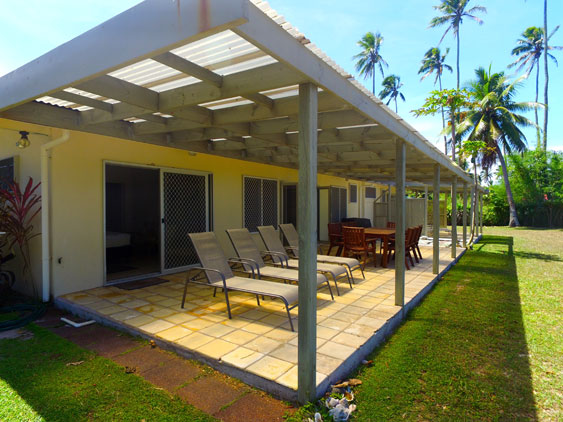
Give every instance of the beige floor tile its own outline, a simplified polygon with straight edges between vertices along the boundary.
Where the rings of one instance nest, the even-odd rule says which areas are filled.
[[[175,311],[169,308],[163,308],[159,309],[149,313],[149,315],[153,316],[157,318],[165,318],[175,313]]]
[[[155,321],[156,321],[156,319],[150,316],[146,315],[142,315],[140,316],[125,320],[125,324],[135,327],[139,327]]]
[[[117,294],[111,297],[105,296],[104,295],[104,299],[116,304],[121,304],[134,300],[138,299],[137,297],[130,295],[121,294]]]
[[[282,316],[273,314],[269,314],[269,315],[261,319],[260,320],[261,323],[267,324],[272,326],[273,327],[279,326],[285,323],[288,323],[288,317],[286,316]]]
[[[258,320],[265,317],[270,315],[269,313],[256,309],[254,309],[239,315],[241,316],[240,317],[253,320]]]
[[[192,331],[188,329],[181,326],[177,325],[159,332],[158,331],[157,336],[166,340],[171,341],[175,341],[188,335],[192,333]]]
[[[264,356],[263,354],[243,347],[239,347],[231,352],[225,355],[221,359],[222,361],[237,367],[243,369],[254,363],[260,359]]]
[[[239,317],[234,317],[231,319],[226,319],[220,323],[238,329],[243,327],[251,323],[251,321],[245,319],[237,318]]]
[[[357,319],[361,317],[360,315],[342,312],[338,312],[328,318],[332,318],[332,319],[341,321],[351,323],[355,322]]]
[[[218,359],[234,350],[240,346],[220,339],[216,339],[196,349],[198,352],[215,359]]]
[[[158,320],[156,320],[145,325],[139,327],[139,329],[148,333],[153,334],[166,330],[174,326],[174,324],[164,320],[156,319]]]
[[[166,307],[169,307],[180,306],[181,302],[181,300],[177,299],[168,298],[164,300],[158,302],[158,305]]]
[[[148,302],[144,300],[140,299],[135,299],[128,301],[121,304],[121,306],[123,306],[132,309],[138,308],[144,306],[148,304]]]
[[[358,348],[364,344],[367,340],[366,338],[355,335],[348,333],[340,333],[334,337],[334,338],[330,341]]]
[[[349,357],[356,350],[355,348],[340,344],[331,341],[326,343],[318,349],[319,353],[327,355],[334,358],[341,359],[345,359]]]
[[[225,335],[230,333],[236,329],[219,323],[207,327],[200,330],[201,333],[204,334],[219,338],[224,336]]]
[[[111,306],[102,308],[97,310],[100,314],[105,315],[110,315],[121,312],[127,309],[128,308],[125,308],[120,305],[113,305]]]
[[[242,327],[243,330],[257,334],[264,334],[273,329],[273,327],[272,326],[267,324],[263,324],[259,321],[257,322],[252,322],[249,324]]]
[[[81,292],[79,293],[75,293],[69,294],[64,296],[64,298],[74,303],[85,305],[95,302],[99,301],[100,297]]]
[[[365,338],[366,339],[371,337],[379,328],[380,327],[374,327],[355,324],[353,324],[343,331],[346,333]]]
[[[89,309],[96,310],[111,306],[115,305],[111,302],[104,300],[98,300],[98,301],[91,303],[89,303],[86,307]]]
[[[329,375],[333,372],[343,363],[343,359],[336,358],[319,353],[317,353],[317,371],[325,375]]]
[[[163,300],[167,300],[168,298],[164,296],[153,294],[149,296],[147,296],[143,299],[150,303],[154,304],[159,302]]]
[[[328,340],[337,335],[340,331],[320,325],[318,325],[317,328],[317,337],[323,339]]]
[[[214,340],[214,338],[210,336],[205,335],[198,332],[195,332],[187,336],[177,340],[176,343],[191,350],[195,350],[200,347]]]
[[[378,319],[365,316],[362,317],[356,321],[356,324],[361,325],[370,326],[368,327],[373,327],[374,330],[379,329],[382,324],[382,319]]]
[[[121,312],[116,313],[111,315],[111,318],[118,321],[123,321],[143,315],[143,314],[136,311],[134,310],[128,309]]]
[[[174,313],[164,318],[166,320],[175,324],[181,324],[195,319],[196,317],[193,316],[186,313]]]
[[[270,356],[287,361],[294,364],[297,364],[298,358],[298,349],[296,346],[289,344],[284,344],[276,349],[270,352],[269,355]]]
[[[163,309],[165,308],[161,306],[149,303],[149,304],[142,306],[136,308],[135,310],[147,314],[149,314],[158,310]]]
[[[296,337],[297,337],[297,332],[293,332],[288,329],[280,328],[275,328],[265,333],[264,336],[282,342],[286,342]]]
[[[282,344],[278,341],[261,336],[260,336],[245,344],[244,347],[266,354],[273,350],[277,348]]]
[[[346,328],[350,325],[350,323],[330,318],[325,319],[327,320],[322,321],[319,325],[336,330],[340,331],[345,329]]]
[[[185,327],[195,331],[198,330],[211,326],[215,324],[214,322],[198,318],[199,319],[194,319],[181,324]]]
[[[204,314],[203,313],[202,318],[216,323],[220,323],[228,319],[228,314],[226,313],[216,313],[216,310],[215,313],[210,313]]]
[[[249,366],[248,366],[247,370],[267,379],[274,380],[282,375],[288,371],[294,365],[286,361],[281,360],[270,356],[265,356],[256,362]]]
[[[238,345],[243,345],[257,338],[259,336],[253,333],[247,332],[239,329],[235,329],[235,330],[227,334],[222,336],[222,339]]]

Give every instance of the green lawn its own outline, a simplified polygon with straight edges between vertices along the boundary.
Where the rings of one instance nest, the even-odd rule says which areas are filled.
[[[0,422],[43,421],[105,421],[210,421],[214,419],[151,385],[139,377],[125,373],[124,369],[107,359],[95,355],[37,326],[31,325],[26,328],[33,332],[34,338],[26,340],[0,340]],[[75,366],[66,364],[80,361],[85,362]]]
[[[563,230],[534,230],[498,228],[485,228],[486,237],[450,271],[384,346],[372,354],[373,366],[361,369],[355,376],[364,382],[356,391],[357,412],[354,420],[367,421],[407,420],[438,421],[503,421],[524,420],[563,421],[563,328],[560,323],[563,312]],[[303,408],[295,420],[308,413]]]

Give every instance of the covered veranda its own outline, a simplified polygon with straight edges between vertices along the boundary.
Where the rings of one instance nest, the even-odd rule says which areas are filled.
[[[301,403],[314,398],[319,392],[316,381],[318,324],[316,277],[317,232],[316,187],[318,173],[356,180],[394,182],[396,190],[396,228],[397,255],[403,255],[405,226],[404,202],[406,182],[424,183],[436,194],[445,183],[456,193],[460,186],[472,186],[471,176],[460,168],[397,115],[386,107],[264,2],[243,0],[210,0],[167,2],[148,0],[142,3],[0,79],[0,117],[7,119],[203,153],[297,169],[299,173],[298,195],[299,257],[299,293],[296,379]],[[398,258],[396,267],[385,283],[386,305],[401,309],[411,295],[406,287],[404,261]],[[49,243],[49,214],[43,212],[43,298],[49,300],[52,255]],[[432,255],[432,281],[452,260],[448,257],[444,263],[436,231]],[[456,258],[459,252],[452,241],[451,257]],[[48,196],[44,195],[43,210],[49,210]],[[49,160],[42,162],[48,175]],[[451,235],[457,234],[455,224]]]

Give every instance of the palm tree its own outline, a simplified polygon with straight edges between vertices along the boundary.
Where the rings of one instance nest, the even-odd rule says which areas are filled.
[[[523,68],[526,68],[526,77],[529,77],[533,70],[536,69],[536,92],[535,101],[538,102],[539,92],[539,84],[540,62],[544,49],[545,42],[544,37],[544,29],[536,27],[528,27],[522,34],[521,38],[517,40],[517,45],[512,51],[512,55],[518,57],[516,61],[509,65],[508,68],[516,66],[519,73]],[[536,107],[535,112],[535,121],[537,128],[537,140],[538,148],[542,146],[538,115],[538,111]],[[549,49],[547,54],[557,65],[557,61],[553,55],[549,53],[549,50],[562,49],[563,47],[548,47]],[[550,39],[559,27],[556,27],[547,39]]]
[[[434,17],[430,22],[429,27],[433,28],[447,24],[449,25],[440,40],[440,44],[448,32],[452,30],[453,34],[457,41],[457,89],[460,90],[460,67],[459,63],[460,59],[460,42],[459,29],[464,17],[469,18],[481,24],[484,22],[473,14],[479,12],[487,13],[486,7],[476,6],[468,10],[466,8],[470,0],[442,0],[441,4],[433,7],[442,13],[442,16]]]
[[[352,58],[357,61],[356,64],[356,69],[365,79],[372,77],[372,92],[375,96],[375,79],[376,71],[378,68],[383,78],[384,76],[383,66],[388,67],[387,63],[383,58],[380,53],[381,46],[383,42],[383,38],[379,32],[367,32],[357,44],[363,50]]]
[[[514,201],[508,176],[506,164],[503,153],[503,148],[509,155],[512,151],[523,152],[526,148],[526,138],[520,128],[534,126],[533,122],[518,113],[525,112],[537,107],[539,105],[533,102],[517,103],[513,101],[518,82],[509,85],[503,72],[492,74],[490,68],[488,72],[480,67],[476,72],[477,80],[471,83],[470,92],[475,102],[472,108],[458,127],[458,132],[462,135],[468,135],[468,139],[485,142],[486,147],[481,153],[481,162],[484,169],[488,171],[498,159],[502,170],[510,212],[510,219],[509,226],[514,227],[519,225]]]
[[[435,72],[436,75],[434,85],[438,82],[440,91],[442,91],[442,82],[441,78],[444,70],[453,71],[451,67],[445,63],[445,59],[449,51],[449,47],[442,56],[440,49],[436,47],[429,49],[425,54],[420,68],[417,74],[423,74],[421,81]],[[444,130],[445,128],[445,116],[443,108],[441,106],[442,124]],[[445,154],[447,155],[447,137],[444,135]]]
[[[405,97],[399,90],[403,85],[400,81],[400,77],[395,75],[389,75],[382,81],[383,90],[379,93],[379,97],[383,100],[384,99],[389,98],[386,104],[388,106],[393,99],[395,103],[395,112],[398,113],[397,100],[398,96],[405,102]]]

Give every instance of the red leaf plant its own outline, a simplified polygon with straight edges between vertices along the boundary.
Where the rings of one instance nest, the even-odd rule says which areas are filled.
[[[35,298],[37,298],[37,289],[34,282],[31,267],[31,262],[29,244],[30,240],[40,234],[33,232],[34,227],[32,223],[34,219],[41,210],[41,196],[36,192],[40,185],[40,182],[33,186],[33,178],[30,177],[22,193],[19,183],[13,181],[6,184],[6,187],[0,189],[0,230],[6,232],[7,244],[10,249],[16,247],[22,260],[22,275],[25,281],[31,285],[31,289]]]

